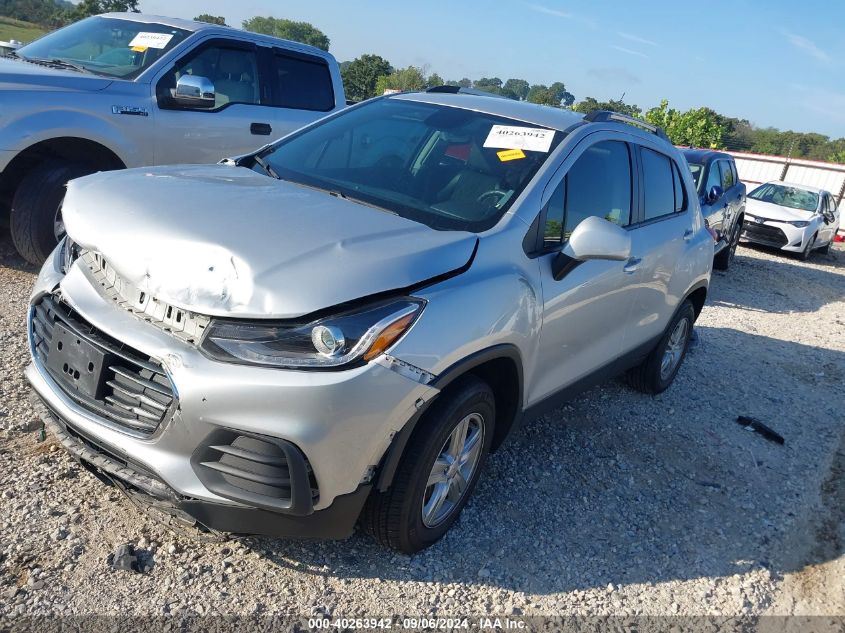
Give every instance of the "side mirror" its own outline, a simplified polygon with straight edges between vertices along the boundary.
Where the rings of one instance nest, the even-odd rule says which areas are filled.
[[[624,261],[630,259],[631,243],[631,237],[629,232],[615,224],[596,216],[590,216],[582,221],[573,231],[564,247],[552,262],[552,269],[553,275],[556,280],[560,279],[579,262],[596,259],[618,261]]]
[[[716,201],[721,198],[724,192],[721,186],[715,185],[709,190],[707,197],[707,202],[712,203]]]
[[[193,75],[183,75],[178,79],[175,92],[174,99],[178,104],[191,107],[202,108],[214,108],[216,101],[216,96],[214,84],[211,80],[205,77]]]

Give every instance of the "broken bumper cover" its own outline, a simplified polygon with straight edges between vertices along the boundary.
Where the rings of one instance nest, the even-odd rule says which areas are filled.
[[[118,456],[107,453],[90,440],[67,425],[37,394],[33,393],[30,399],[33,407],[46,428],[75,459],[101,479],[118,486],[130,495],[133,500],[182,522],[194,523],[204,528],[218,532],[294,538],[343,539],[351,535],[358,517],[371,488],[371,484],[362,484],[352,493],[339,496],[325,509],[300,516],[285,514],[263,509],[217,503],[182,496],[142,467]]]
[[[393,438],[438,390],[400,363],[375,362],[349,370],[329,372],[290,371],[228,364],[206,358],[192,346],[103,299],[74,266],[66,277],[60,273],[56,254],[41,272],[34,289],[29,324],[32,361],[26,376],[58,427],[98,454],[126,467],[173,494],[170,500],[203,524],[221,531],[329,538],[346,533],[352,528],[332,514],[360,508],[373,476]],[[72,395],[44,360],[34,315],[46,297],[55,297],[58,288],[61,303],[66,303],[80,334],[95,344],[121,344],[120,352],[159,363],[172,385],[173,403],[156,428],[140,435],[105,418]],[[108,475],[165,501],[169,494],[158,494],[126,472],[113,472]],[[258,450],[262,460],[252,459],[246,468],[241,460]],[[79,458],[105,470],[85,454]],[[287,497],[273,491],[280,488],[290,489]],[[324,519],[336,526],[322,526]]]

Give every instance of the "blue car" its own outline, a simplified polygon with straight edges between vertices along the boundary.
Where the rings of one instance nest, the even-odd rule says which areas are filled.
[[[733,157],[726,153],[707,149],[687,149],[682,151],[690,167],[699,197],[703,216],[709,228],[715,232],[717,241],[715,247],[714,268],[721,270],[728,270],[733,259],[742,229],[746,203],[746,187],[738,178],[736,166]]]

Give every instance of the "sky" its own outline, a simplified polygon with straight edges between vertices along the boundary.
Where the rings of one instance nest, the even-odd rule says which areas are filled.
[[[845,3],[840,0],[710,0],[706,2],[607,0],[430,0],[423,2],[376,0],[177,0],[140,0],[143,12],[189,18],[202,13],[223,15],[233,27],[256,14],[312,23],[331,39],[330,51],[341,62],[366,53],[380,54],[395,67],[423,66],[447,79],[491,77],[518,78],[545,85],[561,80],[578,101],[590,95],[600,100],[623,97],[646,110],[667,98],[674,109],[708,106],[725,115],[748,119],[756,126],[818,132],[835,137],[845,137],[845,57],[840,53],[845,34]]]

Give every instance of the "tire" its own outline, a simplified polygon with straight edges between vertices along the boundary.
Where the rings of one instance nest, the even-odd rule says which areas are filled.
[[[741,230],[742,218],[739,217],[732,230],[730,241],[728,245],[714,258],[714,269],[725,271],[729,269],[734,257],[739,240]]]
[[[453,524],[471,495],[489,453],[495,426],[495,402],[492,390],[485,382],[473,376],[467,376],[454,383],[446,393],[440,396],[420,421],[411,438],[389,489],[384,492],[372,491],[363,509],[360,522],[364,530],[384,546],[408,554],[418,552],[439,540]],[[469,458],[475,463],[466,479],[454,478],[455,488],[450,487],[448,479],[429,486],[429,480],[434,474],[435,460],[440,459],[458,425],[467,420],[467,439],[471,438],[475,427],[481,434],[476,441],[477,456]],[[445,497],[438,513],[430,512],[428,525],[424,518],[425,509],[434,510],[434,494],[447,488],[456,498]],[[466,486],[459,491],[459,481],[466,481]]]
[[[653,350],[640,365],[630,370],[627,375],[629,384],[635,389],[644,393],[656,395],[666,390],[673,382],[682,364],[687,352],[695,318],[694,309],[690,301],[686,300],[678,310],[658,343]],[[681,338],[671,345],[675,348],[675,356],[666,372],[663,368],[664,357],[670,350],[670,342],[676,333]],[[685,332],[680,332],[680,328],[685,328]],[[682,326],[683,321],[686,325]]]
[[[813,251],[817,238],[817,234],[814,234],[805,247],[803,251],[799,254],[799,258],[803,261],[808,261]]]
[[[829,253],[831,245],[836,237],[831,237],[831,238],[826,245],[820,248],[816,249],[818,253],[825,254],[825,255]]]
[[[96,169],[92,166],[81,164],[62,164],[54,162],[48,162],[35,167],[21,180],[13,197],[10,219],[11,236],[18,253],[27,261],[36,265],[42,264],[53,250],[58,242],[56,231],[56,222],[59,218],[59,212],[66,190],[66,184],[69,180],[93,173]]]

